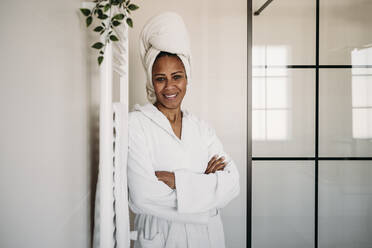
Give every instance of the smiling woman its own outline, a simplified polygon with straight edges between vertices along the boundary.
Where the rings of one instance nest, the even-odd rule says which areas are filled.
[[[187,78],[186,74],[185,69],[182,62],[177,55],[165,52],[160,52],[155,61],[152,70],[152,75],[154,88],[157,100],[156,106],[162,108],[160,107],[165,107],[169,109],[174,109],[179,106],[184,97],[186,92]]]
[[[186,28],[180,16],[174,13],[163,13],[151,19],[145,26],[141,34],[141,56],[148,78],[146,87],[149,103],[142,106],[135,104],[134,111],[129,114],[128,167],[129,204],[132,211],[136,214],[134,226],[139,235],[134,245],[135,248],[154,247],[225,248],[224,232],[220,214],[220,210],[239,194],[240,190],[238,171],[234,162],[224,149],[213,128],[204,121],[198,118],[181,107],[182,102],[189,84],[190,72],[190,52]]]
[[[152,80],[157,100],[154,105],[163,113],[166,115],[170,122],[173,130],[177,137],[181,139],[182,118],[182,114],[179,108],[186,92],[187,78],[183,63],[177,55],[166,52],[160,52],[156,58],[152,70]]]

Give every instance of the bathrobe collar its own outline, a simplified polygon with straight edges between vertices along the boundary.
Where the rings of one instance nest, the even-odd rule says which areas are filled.
[[[176,139],[177,141],[181,143],[185,138],[185,132],[186,126],[185,124],[187,119],[189,115],[189,112],[181,106],[181,110],[183,114],[182,120],[181,139],[178,138],[175,134],[167,117],[160,111],[151,103],[148,103],[142,106],[138,104],[135,104],[133,110],[135,111],[139,111],[151,120],[156,124],[163,129],[170,135]]]

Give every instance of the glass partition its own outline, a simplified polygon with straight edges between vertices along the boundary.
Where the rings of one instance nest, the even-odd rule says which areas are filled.
[[[253,16],[252,119],[253,200],[252,247],[368,248],[372,246],[371,172],[372,168],[372,31],[372,0],[315,0],[293,1],[289,0],[277,1],[253,0],[253,12],[258,13]]]

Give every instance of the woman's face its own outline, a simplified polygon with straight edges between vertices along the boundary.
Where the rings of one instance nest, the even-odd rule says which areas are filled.
[[[166,56],[168,55],[157,58],[153,66],[152,71],[152,80],[158,104],[159,103],[165,107],[170,109],[174,109],[179,107],[183,99],[186,92],[186,88],[187,80],[186,76],[185,69],[181,60],[178,56]]]

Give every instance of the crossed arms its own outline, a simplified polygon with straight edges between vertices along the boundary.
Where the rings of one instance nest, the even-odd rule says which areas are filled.
[[[135,116],[131,116],[129,122],[129,139],[128,162],[128,183],[131,206],[138,211],[147,212],[154,215],[166,215],[166,212],[178,212],[172,214],[198,214],[202,215],[216,208],[222,208],[229,202],[238,195],[240,191],[239,180],[239,175],[234,163],[230,158],[223,150],[223,146],[212,128],[205,126],[206,138],[208,145],[208,156],[210,160],[204,173],[198,173],[185,169],[178,169],[173,172],[162,172],[154,170],[150,157],[148,146],[149,146],[139,121]],[[220,158],[215,157],[212,155],[218,155]]]

